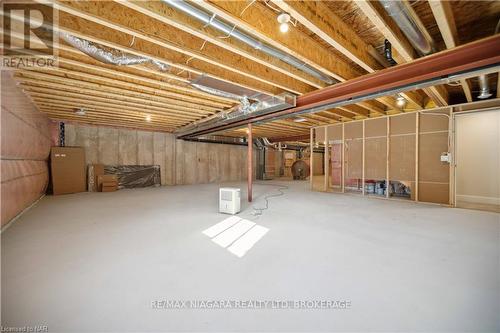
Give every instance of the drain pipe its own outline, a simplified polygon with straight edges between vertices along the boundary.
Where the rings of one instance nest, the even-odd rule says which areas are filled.
[[[181,11],[190,16],[202,22],[207,26],[210,26],[224,33],[229,37],[231,36],[246,44],[271,56],[277,58],[290,65],[328,84],[336,83],[336,81],[309,65],[292,56],[273,47],[267,45],[243,32],[236,27],[224,22],[220,19],[216,17],[216,14],[210,14],[194,6],[183,0],[161,0],[176,9]]]
[[[422,55],[426,55],[432,53],[434,50],[432,38],[426,30],[416,14],[411,7],[402,1],[386,0],[380,0],[381,3],[386,11],[394,20],[398,26],[406,36],[410,42]]]

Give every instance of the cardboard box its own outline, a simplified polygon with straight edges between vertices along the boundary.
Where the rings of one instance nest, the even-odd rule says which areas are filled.
[[[103,191],[103,184],[106,183],[108,187],[113,186],[117,189],[118,185],[118,180],[116,175],[111,175],[107,174],[109,175],[101,175],[97,176],[97,190],[99,191]]]
[[[112,192],[117,190],[118,189],[117,186],[102,186],[101,191],[102,192]]]
[[[85,149],[81,147],[52,147],[51,152],[51,173],[53,193],[55,195],[75,193],[87,191],[86,190]]]
[[[98,176],[100,175],[104,175],[104,165],[102,164],[89,164],[88,167],[88,190],[89,192],[93,192],[98,191],[97,180]]]

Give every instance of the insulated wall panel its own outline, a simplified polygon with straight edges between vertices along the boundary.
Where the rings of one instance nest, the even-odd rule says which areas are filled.
[[[357,121],[344,124],[344,139],[345,137],[344,145],[345,157],[344,161],[345,179],[362,179],[363,153],[363,124],[361,121]]]
[[[386,180],[387,158],[387,118],[378,118],[374,119],[369,119],[365,120],[365,179],[382,180]]]
[[[386,180],[387,158],[387,138],[384,137],[380,138],[365,138],[365,179],[382,180]]]
[[[362,139],[350,139],[345,141],[345,170],[346,178],[351,179],[362,179],[362,173],[363,143]]]
[[[390,171],[389,169],[390,180],[401,181],[415,181],[416,145],[416,116],[415,112],[410,114],[407,114],[390,117]]]
[[[342,124],[335,124],[337,125],[332,125],[328,126],[328,138],[330,141],[341,140],[342,140]]]
[[[390,168],[389,172],[391,180],[404,181],[415,181],[415,160],[416,162],[415,150],[416,140],[415,135],[402,135],[398,136],[390,136]]]
[[[43,113],[39,112],[29,99],[16,84],[10,71],[1,71],[1,77],[1,132],[1,159],[0,163],[1,173],[1,223],[2,227],[38,199],[45,193],[48,182],[48,166],[47,162],[52,142],[50,130],[51,126],[49,120]]]
[[[423,201],[437,203],[448,204],[450,196],[450,186],[449,181],[450,173],[450,163],[440,161],[441,154],[449,151],[449,134],[448,130],[449,124],[448,112],[443,110],[441,115],[421,113],[419,120],[419,172],[418,179],[419,183],[418,200]]]

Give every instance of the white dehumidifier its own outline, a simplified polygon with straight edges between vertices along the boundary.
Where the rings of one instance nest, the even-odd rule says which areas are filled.
[[[219,212],[229,214],[236,214],[240,212],[241,202],[240,188],[219,188]]]

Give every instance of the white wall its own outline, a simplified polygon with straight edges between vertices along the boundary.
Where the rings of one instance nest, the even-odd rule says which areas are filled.
[[[462,114],[464,115],[456,116],[455,131],[456,129],[456,160],[457,166],[456,173],[456,187],[457,201],[462,201],[475,203],[500,205],[500,110]]]

